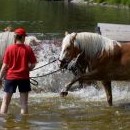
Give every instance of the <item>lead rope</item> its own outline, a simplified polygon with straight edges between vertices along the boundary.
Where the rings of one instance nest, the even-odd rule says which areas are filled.
[[[53,74],[57,72],[62,70],[62,68],[59,69],[55,71],[53,71],[49,73],[42,75],[38,76],[30,77],[31,79],[34,78],[43,77],[47,76],[51,74]]]
[[[58,60],[58,58],[46,64],[44,64],[44,65],[33,69],[32,71],[36,70],[43,67],[48,65]]]
[[[57,72],[61,70],[62,69],[59,69],[57,70],[44,75],[32,77],[30,77],[30,83],[34,85],[34,86],[38,86],[38,81],[33,78],[35,78],[48,76],[49,75]],[[43,65],[43,66],[38,67],[32,70],[33,71],[48,65],[58,60],[58,58],[48,63]],[[31,82],[31,80],[32,80],[32,81]]]
[[[55,73],[62,70],[62,69],[62,68],[55,71],[42,75],[33,77],[30,77],[30,83],[34,85],[34,86],[38,86],[38,81],[33,78],[35,78],[44,77]],[[32,80],[32,81],[31,82],[31,80]]]

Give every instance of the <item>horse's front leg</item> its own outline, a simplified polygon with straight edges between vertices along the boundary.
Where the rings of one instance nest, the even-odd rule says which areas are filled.
[[[60,94],[62,96],[66,96],[68,93],[69,88],[70,89],[72,85],[78,81],[80,82],[86,80],[91,80],[96,77],[94,76],[97,74],[97,70],[93,70],[95,71],[89,72],[87,73],[82,76],[78,77],[76,77],[68,84],[67,85],[65,88],[65,89],[62,90]]]
[[[62,91],[60,93],[61,96],[63,97],[68,95],[68,92],[69,90],[75,82],[74,83],[75,79],[75,77],[73,80],[66,85],[65,86],[64,90],[63,88]]]
[[[105,90],[107,98],[107,103],[108,101],[109,106],[112,106],[112,94],[111,81],[102,81],[103,86]]]

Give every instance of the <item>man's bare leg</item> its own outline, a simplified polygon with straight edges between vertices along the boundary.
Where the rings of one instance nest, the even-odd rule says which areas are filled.
[[[13,93],[8,93],[6,91],[3,97],[2,103],[0,111],[1,114],[6,114],[8,111],[8,107],[10,103]]]
[[[20,93],[20,97],[21,109],[21,114],[28,114],[28,92],[24,93]]]

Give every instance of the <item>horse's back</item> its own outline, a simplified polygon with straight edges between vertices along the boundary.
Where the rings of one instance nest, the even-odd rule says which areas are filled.
[[[10,32],[6,31],[8,32],[1,32],[0,35],[0,59],[2,59],[2,57],[4,53],[4,52],[8,45],[12,44],[14,41],[14,32]]]
[[[11,43],[12,43],[14,39],[14,32],[10,32],[9,31],[5,32],[1,32],[0,35],[0,45],[2,42]]]

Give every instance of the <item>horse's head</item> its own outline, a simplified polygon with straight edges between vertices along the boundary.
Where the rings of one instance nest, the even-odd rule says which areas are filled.
[[[62,68],[67,68],[69,62],[78,55],[78,50],[75,44],[73,43],[75,42],[77,33],[73,33],[69,34],[66,34],[66,35],[63,40],[62,43],[62,48],[59,59],[61,63],[60,66]]]

